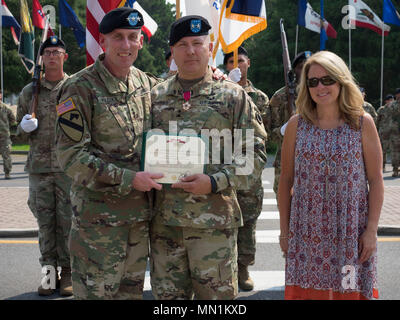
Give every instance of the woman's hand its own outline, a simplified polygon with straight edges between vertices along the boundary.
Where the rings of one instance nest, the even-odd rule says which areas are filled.
[[[374,252],[376,248],[377,239],[376,232],[368,229],[364,231],[359,240],[359,245],[358,249],[359,257],[359,263],[361,264],[368,260]]]

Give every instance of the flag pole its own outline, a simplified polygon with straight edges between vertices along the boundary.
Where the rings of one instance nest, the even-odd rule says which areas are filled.
[[[352,61],[351,54],[352,56],[351,47],[351,26],[349,26],[349,69],[351,73],[352,65]]]
[[[383,104],[383,75],[384,57],[384,23],[382,20],[382,33],[381,56],[381,82],[380,99],[380,106],[384,105]]]
[[[296,28],[296,36],[295,49],[295,53],[294,57],[298,56],[297,55],[298,47],[298,36],[299,30],[299,26],[297,23]]]
[[[177,21],[180,17],[180,0],[176,0],[176,19]]]

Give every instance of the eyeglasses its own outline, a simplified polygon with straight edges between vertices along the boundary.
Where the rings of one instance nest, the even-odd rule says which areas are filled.
[[[325,86],[329,86],[335,84],[336,82],[336,80],[329,76],[323,76],[325,77],[317,78],[313,78],[307,79],[307,85],[309,88],[313,88],[318,86],[319,82],[321,82],[321,84]]]
[[[64,52],[56,50],[52,50],[54,51],[44,51],[43,54],[45,56],[50,56],[52,55],[56,57],[61,55],[62,54],[66,53]]]

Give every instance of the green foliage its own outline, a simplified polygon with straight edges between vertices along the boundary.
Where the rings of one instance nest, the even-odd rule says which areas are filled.
[[[297,16],[297,0],[266,0],[268,23],[267,29],[247,40],[244,44],[248,50],[251,60],[251,67],[249,71],[249,77],[257,87],[266,92],[270,98],[275,91],[284,85],[281,44],[279,29],[279,19],[284,18],[290,54],[294,58],[295,47]],[[377,108],[379,104],[380,94],[381,36],[368,29],[358,28],[352,31],[352,71],[358,83],[366,88],[367,94],[367,100]],[[139,53],[135,66],[144,71],[159,75],[166,69],[164,56],[168,48],[168,41],[170,26],[174,20],[174,5],[166,4],[165,0],[155,0],[147,1],[141,0],[140,4],[153,18],[158,24],[158,30],[149,42],[145,35],[144,47]],[[12,39],[9,28],[3,28],[3,56],[5,97],[12,93],[18,93],[32,78],[24,68],[17,53],[18,49]],[[384,95],[394,92],[395,88],[400,87],[400,52],[399,47],[400,27],[391,24],[391,31],[385,39],[384,84]],[[325,1],[325,16],[338,33],[337,39],[329,39],[326,43],[326,49],[336,53],[348,63],[348,30],[342,29],[342,20],[346,15],[340,12],[347,1],[342,1]],[[85,67],[86,63],[86,51],[78,47],[72,31],[67,28],[62,28],[62,38],[66,43],[69,56],[64,68],[67,73],[72,74]],[[299,33],[298,52],[308,50],[315,52],[319,50],[319,35],[300,26]],[[75,11],[84,27],[86,27],[86,0],[68,0],[69,4]],[[19,0],[7,0],[7,6],[19,22]],[[375,13],[382,17],[382,1],[364,0]],[[58,0],[40,0],[41,6],[54,5],[58,14]],[[320,0],[308,0],[315,11],[319,12]],[[35,47],[36,52],[40,41],[41,31],[36,28],[35,32],[36,36]],[[400,11],[400,0],[392,0],[395,7]],[[58,35],[58,24],[59,20],[57,15],[57,28],[56,32]],[[32,3],[28,1],[30,8]]]

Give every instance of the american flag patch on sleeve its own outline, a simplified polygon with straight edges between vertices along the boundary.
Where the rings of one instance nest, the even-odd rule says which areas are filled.
[[[69,111],[73,110],[76,108],[73,102],[72,98],[70,98],[68,99],[56,106],[58,116],[60,116],[65,113]]]

